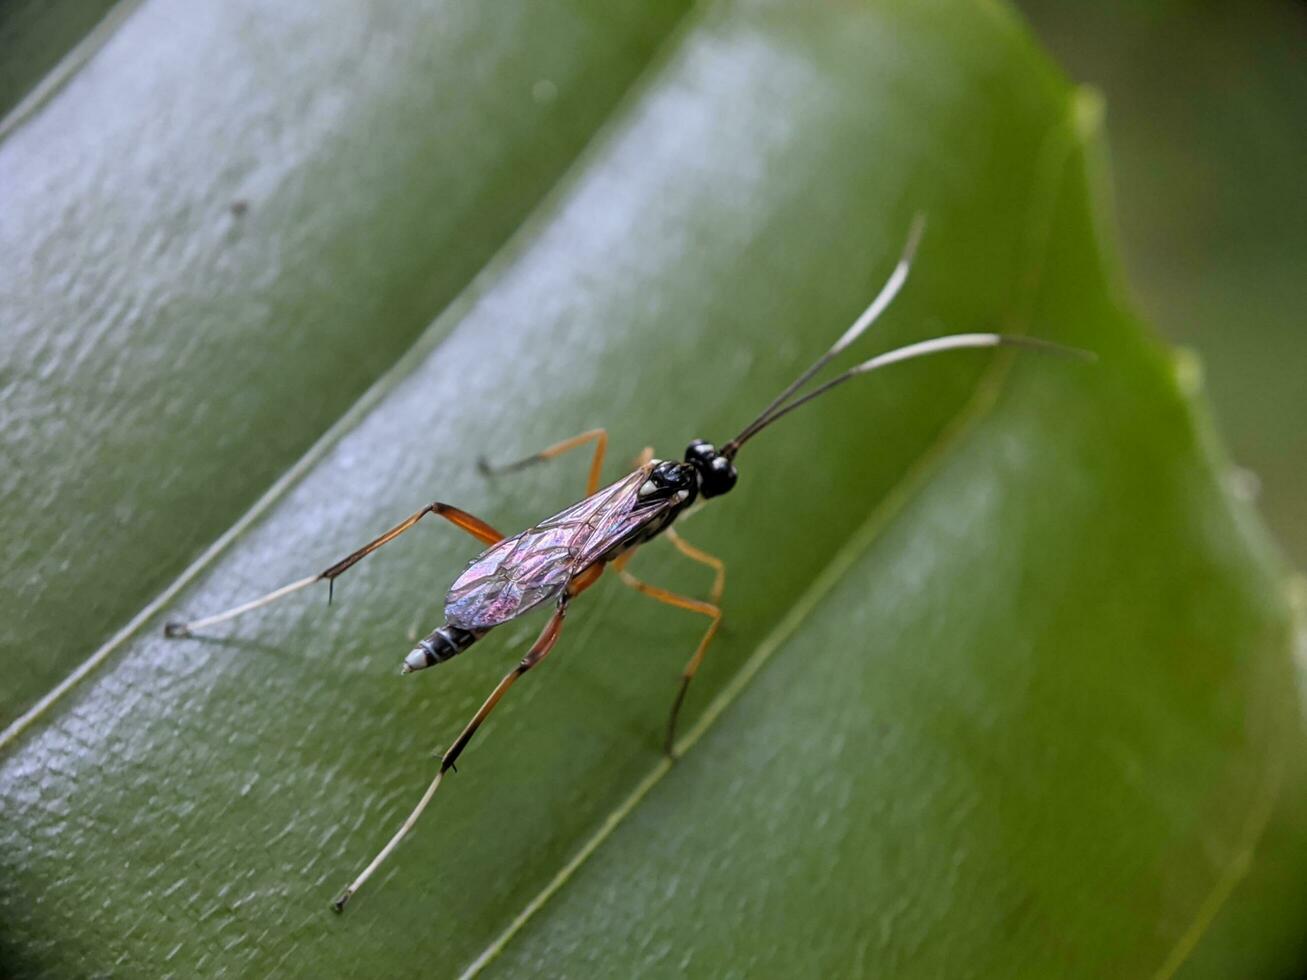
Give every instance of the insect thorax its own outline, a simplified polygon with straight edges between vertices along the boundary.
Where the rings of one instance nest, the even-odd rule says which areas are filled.
[[[605,563],[612,561],[631,549],[651,540],[667,529],[674,521],[683,508],[678,507],[664,512],[654,521],[641,527],[637,531],[620,542],[603,555],[602,559]]]

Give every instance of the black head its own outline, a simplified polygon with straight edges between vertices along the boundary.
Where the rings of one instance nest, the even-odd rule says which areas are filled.
[[[711,498],[725,493],[732,489],[737,481],[737,472],[730,458],[718,452],[714,446],[706,441],[697,439],[690,443],[685,452],[685,461],[693,467],[698,476],[699,490],[705,498]]]

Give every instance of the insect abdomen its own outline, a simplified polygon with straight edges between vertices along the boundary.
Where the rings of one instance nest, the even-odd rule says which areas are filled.
[[[484,631],[471,631],[449,624],[440,627],[421,640],[405,659],[402,672],[406,673],[427,668],[451,659],[464,651],[484,635]]]

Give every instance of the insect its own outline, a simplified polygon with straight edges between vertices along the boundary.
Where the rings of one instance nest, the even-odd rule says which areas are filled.
[[[572,602],[611,567],[627,585],[656,600],[706,617],[709,624],[680,676],[664,736],[665,752],[673,754],[677,719],[690,685],[719,626],[725,567],[720,560],[688,544],[672,526],[699,499],[709,500],[729,492],[737,483],[736,455],[749,440],[787,414],[856,377],[896,363],[946,351],[1014,345],[1089,357],[1087,353],[1033,338],[986,333],[953,334],[918,342],[873,357],[800,395],[800,390],[829,362],[848,347],[883,313],[905,284],[923,225],[918,217],[893,272],[866,310],[812,366],[802,373],[733,438],[719,448],[699,438],[689,443],[682,460],[656,460],[648,449],[633,470],[607,487],[598,486],[608,438],[604,429],[590,430],[514,463],[493,467],[481,461],[485,473],[500,473],[547,460],[591,442],[594,447],[584,499],[511,538],[463,510],[441,502],[432,503],[317,575],[306,577],[232,609],[189,622],[168,622],[164,634],[178,638],[269,604],[323,580],[333,589],[335,579],[368,555],[405,533],[430,513],[442,517],[487,546],[451,585],[445,600],[445,623],[420,640],[402,662],[406,674],[444,663],[467,650],[496,627],[545,605],[553,610],[535,642],[492,691],[441,758],[439,770],[418,803],[386,845],[332,903],[339,912],[410,831],[475,734],[513,684],[545,658],[557,642]],[[686,556],[715,570],[714,584],[706,601],[677,594],[637,579],[624,568],[639,547],[661,534]]]

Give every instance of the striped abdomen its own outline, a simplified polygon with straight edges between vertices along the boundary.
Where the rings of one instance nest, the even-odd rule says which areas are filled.
[[[463,652],[484,635],[485,631],[470,631],[449,623],[435,630],[419,642],[404,660],[403,672],[406,673],[427,668],[448,660]]]

